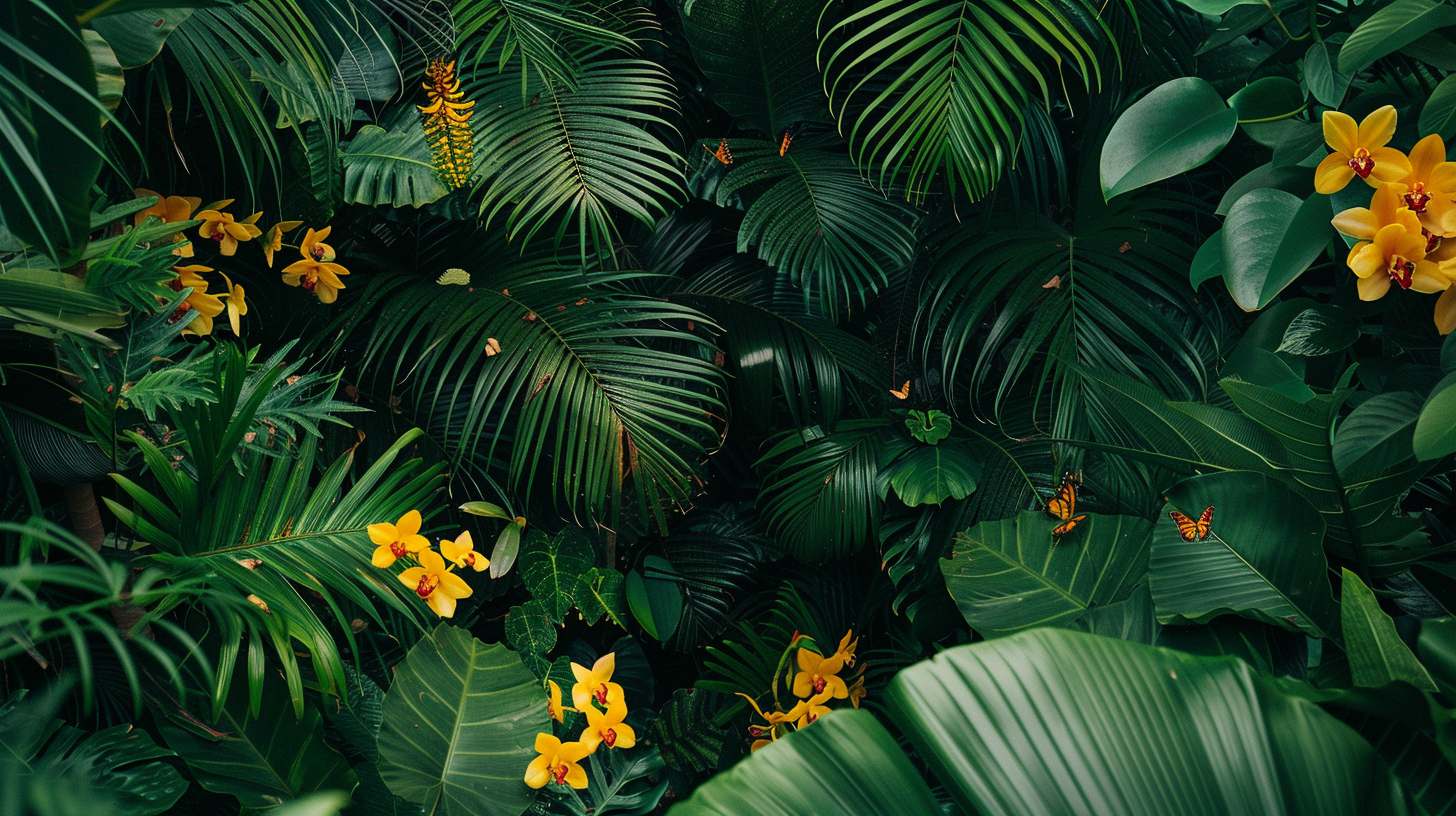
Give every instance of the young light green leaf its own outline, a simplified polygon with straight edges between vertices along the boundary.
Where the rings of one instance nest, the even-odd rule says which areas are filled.
[[[1342,569],[1341,623],[1354,686],[1378,688],[1399,680],[1423,690],[1433,692],[1438,690],[1430,675],[1398,635],[1394,622],[1381,608],[1373,592],[1350,569]]]

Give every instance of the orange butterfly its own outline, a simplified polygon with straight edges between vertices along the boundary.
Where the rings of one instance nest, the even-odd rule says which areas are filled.
[[[1197,521],[1178,511],[1170,511],[1169,516],[1174,521],[1183,540],[1187,541],[1202,540],[1211,534],[1211,526],[1214,510],[1214,506],[1209,506],[1202,513]]]
[[[729,165],[733,164],[733,158],[725,136],[721,139],[716,151],[709,150],[706,145],[703,146],[712,156],[724,165]]]
[[[904,400],[907,399],[909,395],[910,382],[908,379],[899,390],[891,389],[889,392],[898,399]]]
[[[780,157],[785,156],[793,137],[789,132],[785,131],[782,137],[779,153]]]
[[[1086,515],[1075,515],[1076,501],[1076,481],[1071,474],[1067,474],[1063,479],[1057,495],[1046,504],[1046,513],[1063,522],[1052,530],[1053,536],[1059,537],[1070,532],[1076,527],[1077,523],[1085,519]]]

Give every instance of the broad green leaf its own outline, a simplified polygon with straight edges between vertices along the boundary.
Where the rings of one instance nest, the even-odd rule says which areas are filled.
[[[514,518],[507,511],[494,503],[483,501],[471,501],[461,505],[458,509],[469,514],[491,518],[508,519]]]
[[[941,411],[932,409],[928,411],[911,410],[905,420],[905,425],[915,439],[933,446],[951,434],[952,420],[950,416]]]
[[[1380,58],[1398,50],[1434,30],[1456,24],[1456,9],[1445,3],[1432,0],[1396,0],[1377,11],[1357,27],[1341,48],[1338,59],[1339,72],[1351,77]]]
[[[123,15],[138,11],[170,10],[178,0],[101,0],[94,3],[82,3],[77,6],[78,21],[85,22],[105,19],[110,16]],[[209,8],[224,8],[235,5],[246,0],[187,0],[189,9]]]
[[[1316,304],[1299,312],[1289,323],[1274,352],[1313,357],[1344,350],[1353,344],[1359,337],[1360,321],[1356,316],[1341,307],[1331,304]]]
[[[970,448],[963,444],[948,443],[940,445],[915,445],[888,467],[882,478],[888,474],[889,485],[902,502],[911,507],[929,504],[938,505],[950,498],[963,499],[974,491],[982,470],[981,462],[974,457]]]
[[[350,793],[346,791],[327,791],[313,793],[293,801],[268,810],[269,816],[335,816],[352,803]]]
[[[642,625],[649,635],[664,642],[673,635],[681,621],[684,602],[680,578],[670,563],[659,556],[648,556],[643,563],[643,569],[629,571],[625,578],[625,592],[628,606],[634,618]]]
[[[1324,250],[1334,233],[1329,221],[1329,208],[1324,196],[1316,194],[1302,202],[1294,196],[1278,190],[1263,189],[1250,192],[1232,205],[1222,230],[1226,284],[1236,303],[1247,312],[1262,309],[1301,274]]]
[[[1364,687],[1381,687],[1397,681],[1402,681],[1423,690],[1434,692],[1438,690],[1429,674],[1398,635],[1394,622],[1381,608],[1373,592],[1350,569],[1342,569],[1341,618],[1345,649],[1349,659],[1354,685]]]
[[[1258,473],[1232,471],[1185,479],[1169,490],[1169,500],[1153,533],[1148,572],[1160,623],[1200,623],[1230,612],[1317,637],[1334,636],[1339,614],[1326,577],[1327,563],[1321,546],[1325,524],[1313,507],[1280,482]],[[1211,530],[1202,540],[1185,541],[1167,513],[1176,510],[1195,520],[1210,506],[1214,508]]]
[[[507,614],[504,627],[506,641],[526,666],[538,675],[544,675],[550,666],[546,656],[557,644],[557,632],[545,605],[540,600],[533,600],[524,604],[511,607]]]
[[[1025,510],[1015,518],[981,523],[956,539],[952,556],[940,563],[948,591],[971,627],[990,639],[1041,626],[1068,626],[1082,617],[1088,609],[1122,601],[1146,577],[1151,525],[1136,517],[1091,515],[1059,540],[1050,533],[1059,522],[1044,512]]]
[[[623,575],[615,569],[593,567],[579,577],[573,596],[582,619],[589,625],[594,624],[606,617],[620,627],[625,628],[626,607]]]
[[[1436,87],[1426,101],[1421,110],[1418,124],[1420,133],[1425,134],[1436,133],[1444,140],[1450,141],[1456,134],[1456,75],[1448,75]]]
[[[737,126],[748,128],[775,142],[789,126],[804,121],[830,122],[828,106],[814,52],[819,43],[820,7],[811,3],[778,2],[774,0],[697,0],[687,5],[680,19],[696,63],[708,78],[708,96],[732,115]]]
[[[442,198],[450,192],[435,171],[422,129],[412,121],[391,131],[372,125],[364,125],[340,152],[344,170],[344,201],[355,204],[421,207]]]
[[[523,534],[524,525],[512,521],[499,533],[489,558],[490,562],[489,574],[492,579],[498,578],[508,573],[516,561],[519,551]]]
[[[83,30],[83,36],[95,70],[95,78],[97,89],[96,96],[106,110],[114,112],[121,103],[125,82],[123,69],[111,47],[97,32],[90,30]],[[102,126],[107,123],[108,117],[102,115]]]
[[[1336,429],[1332,451],[1334,463],[1341,476],[1349,480],[1407,462],[1413,455],[1413,440],[1421,405],[1421,398],[1412,392],[1396,391],[1374,395],[1358,406]]]
[[[871,540],[879,522],[882,502],[877,491],[879,435],[884,423],[872,420],[841,421],[834,434],[806,443],[796,432],[765,456],[765,460],[789,454],[765,475],[759,497],[770,535],[779,540],[794,557],[809,562],[819,562],[857,550]]]
[[[99,17],[91,23],[94,29],[103,36],[112,48],[122,68],[129,69],[136,68],[151,62],[160,52],[167,39],[178,26],[193,14],[194,7],[139,10]]]
[[[1102,190],[1105,200],[1201,166],[1222,150],[1236,130],[1239,115],[1227,106],[1216,90],[1205,80],[1194,77],[1173,79],[1156,88],[1121,114],[1104,141],[1099,165]]]
[[[1285,694],[1239,659],[1201,657],[1081,633],[1039,629],[1000,639],[951,648],[900,673],[886,691],[889,714],[934,777],[929,780],[895,746],[895,740],[868,711],[838,710],[766,747],[697,788],[691,798],[673,808],[670,816],[779,816],[788,813],[882,816],[944,812],[928,795],[933,783],[945,786],[959,812],[1027,816],[1057,813],[1156,813],[1165,816],[1205,816],[1210,813],[1273,816],[1357,816],[1405,813],[1401,791],[1372,747],[1353,730],[1307,700]]]
[[[533,530],[524,544],[520,558],[522,579],[534,598],[542,603],[554,623],[561,624],[567,612],[573,605],[573,593],[579,577],[592,568],[594,557],[590,543],[582,536],[567,531],[555,536],[549,536],[537,530]]]
[[[1420,410],[1412,442],[1415,453],[1422,462],[1444,457],[1456,451],[1456,382],[1447,378],[1435,391]]]
[[[1271,162],[1260,166],[1242,176],[1230,186],[1221,198],[1215,210],[1217,215],[1226,215],[1233,204],[1245,195],[1255,190],[1266,188],[1273,188],[1294,194],[1303,198],[1313,192],[1313,175],[1308,168],[1296,166],[1279,166]]]
[[[1177,0],[1183,5],[1201,14],[1214,15],[1223,15],[1231,9],[1241,5],[1259,5],[1261,0]]]
[[[1228,103],[1238,114],[1240,124],[1276,121],[1296,115],[1305,107],[1305,95],[1299,84],[1285,77],[1269,76],[1254,81],[1229,98]]]
[[[316,707],[305,708],[302,718],[296,718],[289,694],[275,675],[269,674],[257,716],[249,716],[249,696],[247,683],[233,683],[227,702],[216,719],[204,710],[187,710],[170,701],[155,703],[161,715],[155,720],[168,745],[181,757],[198,783],[210,792],[234,795],[244,807],[263,807],[295,799],[316,791],[354,788],[354,776],[342,755],[324,742],[322,717]],[[207,704],[206,694],[191,699]]]
[[[1222,229],[1216,231],[1203,242],[1195,255],[1190,268],[1190,285],[1195,289],[1208,280],[1225,276]]]
[[[438,816],[518,816],[530,805],[535,795],[524,783],[524,769],[534,756],[533,746],[536,734],[551,731],[542,685],[513,652],[500,645],[487,645],[475,639],[465,630],[443,623],[429,636],[418,641],[398,667],[383,704],[383,724],[379,739],[380,773],[392,792]]]
[[[1350,75],[1335,71],[1336,56],[1331,53],[1339,47],[1327,42],[1315,42],[1306,53],[1304,61],[1303,76],[1305,84],[1318,102],[1329,107],[1338,108],[1347,92],[1350,82]]]

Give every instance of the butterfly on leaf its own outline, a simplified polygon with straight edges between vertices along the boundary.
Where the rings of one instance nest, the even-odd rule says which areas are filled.
[[[1188,541],[1201,540],[1207,537],[1211,532],[1211,526],[1214,510],[1214,506],[1208,506],[1196,521],[1181,512],[1175,511],[1170,511],[1169,516],[1174,521],[1183,540]]]
[[[889,393],[898,399],[903,400],[907,399],[909,395],[910,385],[910,380],[906,380],[900,389],[890,389]]]
[[[782,136],[781,143],[779,149],[779,156],[781,157],[785,156],[793,139],[793,135],[789,131],[785,131]]]
[[[733,164],[733,157],[725,137],[721,139],[716,151],[710,150],[706,145],[702,146],[717,160],[725,165],[729,165]]]
[[[1086,514],[1076,515],[1076,490],[1077,480],[1070,474],[1066,474],[1056,495],[1046,505],[1047,513],[1062,523],[1052,530],[1053,536],[1059,537],[1071,532],[1079,522],[1086,518]]]

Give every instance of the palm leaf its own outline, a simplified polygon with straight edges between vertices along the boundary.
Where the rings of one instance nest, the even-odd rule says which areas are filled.
[[[476,130],[478,177],[484,190],[479,212],[489,221],[504,213],[511,238],[524,244],[545,227],[555,225],[557,245],[574,231],[582,258],[611,251],[617,232],[615,213],[622,212],[650,225],[656,215],[681,198],[684,182],[681,165],[670,149],[640,123],[670,126],[656,111],[677,109],[671,76],[653,63],[631,59],[599,59],[584,65],[575,90],[551,81],[530,85],[537,95],[528,100],[522,98],[520,77],[510,74],[477,76],[466,85],[469,96],[478,100],[473,124]]]
[[[780,157],[777,145],[753,143],[745,146],[735,145],[737,162],[717,189],[717,200],[720,205],[751,187],[755,190],[738,234],[738,251],[756,247],[760,258],[777,268],[793,285],[803,290],[806,302],[817,302],[830,317],[862,307],[868,298],[888,284],[887,270],[907,265],[914,251],[913,210],[899,202],[891,201],[864,180],[847,157],[808,148],[792,149]]]
[[[575,87],[581,68],[576,52],[596,46],[638,51],[638,45],[628,36],[651,21],[644,9],[620,6],[570,3],[556,0],[459,0],[453,9],[461,53],[473,53],[472,70],[478,70],[482,62],[494,60],[496,71],[558,84],[566,88]]]
[[[764,456],[760,463],[784,457],[766,473],[759,494],[770,536],[780,541],[790,555],[803,561],[818,562],[841,557],[862,547],[876,536],[882,504],[876,481],[878,474],[879,438],[887,423],[881,420],[852,420],[841,422],[832,435],[810,442],[793,430]]]
[[[597,285],[585,275],[552,271],[548,265],[529,265],[466,289],[382,274],[372,282],[354,319],[374,324],[362,366],[395,387],[409,385],[408,398],[423,414],[441,416],[429,429],[446,442],[451,457],[468,465],[481,455],[488,461],[498,449],[508,454],[509,486],[528,495],[543,494],[565,509],[599,518],[604,511],[617,512],[629,476],[648,514],[661,514],[663,503],[684,503],[690,494],[696,462],[718,438],[711,419],[720,415],[721,371],[710,362],[711,348],[703,338],[675,327],[689,321],[710,327],[710,320],[690,308],[627,292],[611,283],[631,280],[632,274],[605,278]],[[492,356],[486,341],[493,336],[501,352]]]
[[[1022,111],[1031,99],[1033,85],[1048,102],[1052,96],[1038,59],[1055,61],[1060,69],[1063,59],[1091,86],[1101,82],[1094,48],[1103,31],[1095,5],[1084,0],[991,0],[882,0],[835,25],[847,33],[842,42],[831,35],[819,49],[832,112],[849,139],[856,165],[877,168],[881,186],[905,173],[910,195],[923,196],[943,171],[946,185],[978,199],[989,192],[1006,162],[1012,161],[1023,130]]]

